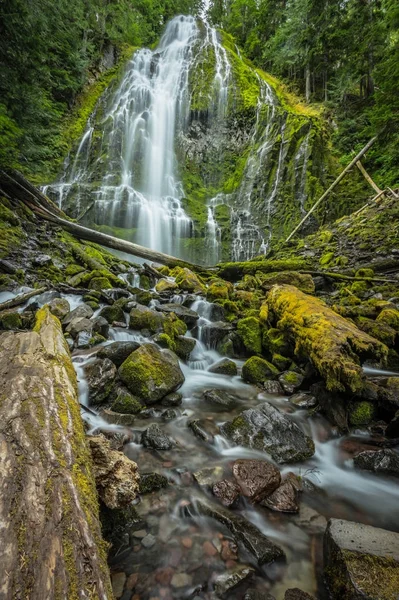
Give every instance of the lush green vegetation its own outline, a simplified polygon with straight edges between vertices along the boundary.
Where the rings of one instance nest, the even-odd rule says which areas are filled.
[[[197,0],[114,0],[60,0],[55,4],[50,0],[3,0],[0,4],[0,165],[19,167],[31,176],[39,175],[49,170],[49,165],[65,156],[72,132],[81,133],[80,128],[70,123],[65,127],[65,117],[75,106],[78,95],[91,82],[89,89],[96,99],[108,81],[106,75],[130,47],[151,44],[157,39],[166,21],[175,14],[195,12]],[[77,117],[81,117],[85,110],[80,107]]]
[[[294,91],[305,96],[308,101],[325,105],[326,116],[336,128],[335,142],[343,157],[364,144],[377,131],[380,135],[379,141],[368,155],[368,163],[381,186],[398,184],[399,144],[399,97],[397,85],[399,78],[399,5],[396,0],[347,0],[341,3],[330,0],[214,0],[210,13],[213,22],[232,34],[248,56],[260,67],[284,79]]]

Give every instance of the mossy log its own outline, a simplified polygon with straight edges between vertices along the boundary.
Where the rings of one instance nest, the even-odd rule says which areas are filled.
[[[106,560],[106,549],[101,534],[98,503],[90,454],[86,440],[78,402],[76,377],[59,321],[44,307],[38,312],[34,331],[18,333],[8,332],[0,336],[0,414],[1,474],[2,492],[0,498],[0,569],[3,575],[0,585],[0,596],[6,600],[15,598],[77,600],[85,599],[98,600],[112,599],[112,594]]]
[[[274,286],[269,293],[267,299],[270,312],[277,322],[277,327],[288,333],[295,343],[295,354],[300,357],[308,357],[325,381],[328,390],[350,391],[355,393],[362,390],[364,383],[364,376],[361,365],[362,361],[368,359],[384,360],[388,352],[388,347],[359,329],[351,322],[342,317],[326,306],[321,300],[303,293],[293,286],[288,285]]]

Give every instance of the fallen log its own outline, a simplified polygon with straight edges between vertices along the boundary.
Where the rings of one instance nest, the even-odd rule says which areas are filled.
[[[274,319],[276,327],[286,332],[295,344],[295,354],[299,357],[309,357],[313,365],[326,382],[327,389],[332,390],[358,392],[363,389],[365,378],[361,365],[365,359],[384,360],[388,352],[388,348],[383,344],[357,328],[354,324],[336,313],[317,298],[307,295],[290,285],[276,285],[270,291],[267,297],[268,308]]]
[[[1,472],[2,492],[0,496],[0,569],[3,575],[0,585],[0,597],[9,600],[13,598],[27,598],[31,600],[56,599],[69,600],[76,599],[111,600],[112,594],[98,514],[98,502],[92,470],[92,463],[80,415],[75,374],[59,321],[44,307],[38,313],[34,331],[19,333],[10,332],[0,335],[0,418]]]
[[[41,287],[26,293],[22,294],[0,304],[0,312],[23,304],[31,298],[41,294],[47,290],[47,287]]]

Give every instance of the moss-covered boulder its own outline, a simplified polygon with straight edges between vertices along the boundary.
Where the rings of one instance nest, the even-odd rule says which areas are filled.
[[[100,310],[100,316],[106,319],[108,323],[112,325],[112,323],[117,322],[125,323],[125,317],[123,309],[120,305],[115,303],[111,306],[106,306]]]
[[[161,279],[156,283],[155,287],[155,291],[160,294],[167,292],[172,292],[178,289],[179,287],[177,283],[175,281],[166,279]]]
[[[292,344],[289,340],[287,333],[277,328],[273,327],[263,331],[262,336],[262,347],[265,352],[270,355],[277,354],[284,356],[289,356],[291,352]]]
[[[240,337],[246,350],[251,354],[261,354],[262,350],[262,335],[260,322],[257,318],[253,317],[248,317],[238,321],[237,326],[237,330]]]
[[[157,311],[149,309],[148,307],[138,304],[130,310],[129,327],[134,330],[147,330],[152,333],[156,333],[162,329],[165,318],[163,314]]]
[[[143,408],[143,406],[139,399],[129,392],[129,390],[123,386],[118,386],[115,391],[111,407],[111,410],[117,413],[126,414],[138,414]]]
[[[294,371],[286,371],[279,376],[278,380],[286,394],[292,394],[300,387],[303,382],[304,378],[301,374]]]
[[[268,296],[269,309],[273,312],[279,328],[289,333],[295,345],[295,354],[299,357],[307,356],[326,382],[327,389],[343,391],[360,392],[364,386],[364,374],[360,363],[367,358],[378,360],[384,360],[389,350],[382,343],[360,330],[351,322],[343,318],[328,307],[319,299],[305,294],[293,286],[283,285],[273,287]]]
[[[233,376],[237,375],[237,367],[236,363],[232,360],[227,358],[223,358],[209,367],[208,371],[213,373],[225,375]]]
[[[315,285],[312,277],[308,274],[303,274],[296,271],[283,271],[283,272],[267,274],[263,276],[262,289],[269,291],[273,285],[280,284],[278,285],[285,284],[293,285],[302,291],[309,294],[313,294],[315,290]]]
[[[184,381],[184,376],[180,368],[177,358],[170,351],[161,351],[155,344],[144,344],[130,355],[122,364],[119,369],[119,377],[129,390],[133,394],[146,404],[151,404],[156,402],[171,392],[179,388]]]
[[[399,310],[391,308],[386,308],[380,312],[377,318],[377,322],[386,325],[390,326],[392,328],[397,332],[399,332]]]
[[[112,289],[112,285],[108,278],[106,277],[95,277],[90,280],[89,287],[89,289],[92,289],[98,291],[109,289]]]
[[[182,336],[177,336],[174,340],[175,350],[176,354],[183,360],[188,360],[196,344],[196,339]]]
[[[244,364],[242,368],[242,378],[246,381],[253,384],[257,385],[261,385],[269,379],[277,376],[279,372],[277,368],[272,364],[266,360],[260,357],[254,356],[247,360]]]
[[[8,331],[9,330],[16,330],[22,328],[22,319],[20,314],[15,311],[11,310],[9,311],[3,311],[0,315],[0,329]]]
[[[220,279],[221,280],[215,280],[211,282],[208,288],[206,293],[206,297],[208,301],[224,300],[228,300],[232,291],[232,285],[225,281]]]
[[[324,572],[328,586],[333,598],[339,598],[343,600],[356,600],[360,599],[375,600],[397,600],[399,587],[399,533],[385,530],[358,523],[331,518],[324,536]]]
[[[176,267],[170,274],[175,277],[175,281],[179,288],[182,290],[190,292],[199,293],[203,292],[205,288],[203,284],[200,280],[198,276],[188,268],[184,268]]]
[[[350,403],[348,411],[349,415],[349,421],[351,425],[356,426],[365,426],[369,424],[373,418],[375,413],[375,407],[371,402],[367,401],[356,402]]]

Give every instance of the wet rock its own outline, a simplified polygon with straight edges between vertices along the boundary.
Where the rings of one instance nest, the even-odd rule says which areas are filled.
[[[143,433],[141,437],[141,442],[145,447],[150,448],[157,450],[170,450],[173,446],[173,442],[162,430],[157,424],[153,423]]]
[[[102,436],[96,436],[94,437],[88,437],[88,441],[93,461],[93,472],[99,496],[106,506],[111,509],[123,508],[128,506],[136,497],[139,486],[139,477],[136,463],[127,458],[123,453],[112,449],[108,440]]]
[[[182,403],[182,396],[179,392],[176,392],[169,394],[162,398],[161,403],[162,406],[171,407],[180,406]]]
[[[103,317],[111,325],[115,322],[125,322],[125,317],[124,312],[122,307],[116,304],[111,305],[113,306],[106,306],[100,310],[99,316]]]
[[[201,499],[196,502],[195,507],[200,515],[212,518],[223,524],[229,529],[236,541],[242,543],[246,548],[256,559],[260,565],[280,559],[285,557],[283,550],[273,543],[252,524],[239,514],[234,513],[223,507],[214,504],[205,499]]]
[[[92,318],[93,328],[93,332],[95,332],[101,335],[105,338],[107,338],[109,333],[109,324],[107,320],[100,316],[98,316],[93,319]]]
[[[157,310],[163,313],[173,313],[181,320],[191,329],[196,323],[199,318],[198,313],[180,304],[171,304],[162,304],[156,307]]]
[[[224,358],[209,367],[208,371],[213,373],[225,375],[233,376],[237,375],[237,366],[235,362],[228,358]]]
[[[112,582],[112,590],[114,595],[117,600],[121,598],[123,594],[125,584],[126,580],[126,575],[124,572],[122,572],[112,574],[111,580]]]
[[[172,408],[169,408],[162,413],[162,420],[166,422],[169,421],[175,420],[179,416],[179,412]]]
[[[93,322],[89,319],[84,317],[76,317],[70,321],[66,328],[66,333],[70,334],[73,339],[77,338],[80,333],[86,333],[84,340],[91,338],[93,326]],[[82,340],[80,342],[82,345]]]
[[[367,470],[383,474],[387,474],[399,476],[399,457],[398,453],[390,449],[375,450],[377,451],[370,450],[362,452],[353,458],[355,467],[360,469]]]
[[[234,477],[244,496],[248,498],[253,502],[259,502],[271,494],[280,485],[281,479],[280,471],[272,464],[266,461],[258,460],[247,460],[243,459],[234,461],[232,471]]]
[[[65,327],[75,319],[80,318],[85,318],[90,319],[93,315],[93,310],[86,304],[82,304],[67,314],[64,318],[62,323]]]
[[[84,369],[86,375],[89,391],[89,399],[92,404],[101,404],[107,399],[110,394],[116,378],[117,371],[115,366],[109,359],[97,359],[92,363],[88,364]]]
[[[212,486],[219,481],[220,481],[223,476],[223,467],[219,466],[211,467],[200,470],[193,473],[193,476],[198,485],[203,486]]]
[[[317,407],[317,402],[316,398],[312,395],[308,393],[303,392],[299,392],[291,396],[289,400],[293,404],[299,408],[304,409],[311,409]]]
[[[315,600],[314,597],[298,588],[291,588],[285,592],[284,600]]]
[[[284,395],[284,391],[282,387],[278,381],[272,380],[268,380],[264,382],[263,386],[266,392],[270,394],[283,395]]]
[[[182,359],[187,361],[196,344],[196,339],[182,336],[177,336],[174,341],[175,345],[175,351],[178,356]]]
[[[188,574],[184,573],[175,573],[172,578],[171,580],[171,584],[173,588],[179,589],[185,587],[191,586],[192,582],[192,576]]]
[[[57,297],[52,300],[49,304],[49,308],[51,313],[55,316],[61,320],[65,318],[67,314],[71,312],[70,309],[70,305],[68,301],[64,298]]]
[[[225,338],[228,333],[233,331],[233,326],[229,323],[224,322],[213,322],[202,326],[202,339],[205,344],[211,348],[216,348],[219,342],[220,342]],[[193,335],[198,338],[198,328],[193,329]]]
[[[319,404],[322,411],[330,422],[338,427],[342,431],[348,431],[348,420],[346,404],[341,394],[328,391],[323,383],[316,383],[311,386],[310,390]]]
[[[140,494],[146,494],[164,488],[168,486],[168,479],[164,475],[157,473],[140,473],[140,483],[139,490]]]
[[[143,407],[139,399],[129,392],[129,391],[126,387],[122,385],[118,385],[114,390],[112,396],[112,403],[111,408],[114,412],[123,414],[127,415],[132,414],[137,414],[142,411]]]
[[[130,427],[134,425],[135,419],[134,415],[130,414],[122,414],[114,411],[110,409],[101,409],[99,412],[100,417],[104,419],[107,423],[112,424]]]
[[[231,410],[238,405],[238,399],[224,390],[215,389],[217,390],[206,390],[203,394],[203,400],[214,408],[214,410],[227,411]]]
[[[33,258],[33,264],[40,267],[51,264],[52,263],[52,259],[50,255],[44,254],[39,254]]]
[[[278,512],[295,513],[299,512],[298,491],[290,480],[285,480],[273,493],[262,501],[261,505]]]
[[[223,596],[230,593],[237,587],[242,583],[249,580],[255,572],[254,569],[248,566],[238,568],[232,572],[228,572],[221,575],[217,577],[214,584],[216,593],[220,596]]]
[[[326,581],[335,598],[344,598],[350,600],[357,600],[363,598],[369,600],[396,600],[399,588],[399,534],[389,531],[353,522],[335,519],[330,519],[324,538],[324,570]]]
[[[243,598],[243,600],[276,600],[275,597],[266,592],[261,592],[257,590],[253,589],[249,589],[246,593]]]
[[[156,346],[152,344],[144,344],[131,354],[122,364],[119,369],[119,376],[123,382],[131,392],[146,404],[151,404],[156,402],[177,389],[184,381],[184,376],[180,368],[177,357],[169,351],[162,351]]]
[[[140,304],[136,304],[136,306],[132,308],[130,312],[129,327],[134,330],[147,330],[153,333],[155,333],[161,330],[165,318],[163,314]]]
[[[142,539],[141,543],[145,548],[149,548],[153,547],[156,543],[157,540],[156,539],[154,535],[150,534],[148,534]]]
[[[198,438],[208,443],[212,443],[214,440],[214,436],[219,433],[219,429],[215,423],[206,419],[196,419],[188,422],[188,426]]]
[[[172,292],[178,289],[178,286],[174,281],[166,279],[161,279],[156,283],[155,288],[156,292],[160,294],[167,292]]]
[[[229,507],[235,504],[240,496],[241,490],[239,486],[234,482],[230,480],[225,479],[214,484],[212,489],[213,493],[221,502],[224,506]]]
[[[264,359],[257,356],[253,356],[244,363],[242,370],[242,378],[246,381],[253,384],[258,385],[262,385],[269,379],[277,376],[279,372],[277,368],[273,365]]]
[[[284,390],[286,394],[293,394],[302,384],[304,379],[303,375],[300,374],[293,371],[287,371],[280,375],[278,379]]]
[[[221,425],[220,430],[223,435],[237,444],[267,452],[277,462],[295,462],[304,460],[311,457],[315,452],[313,440],[303,433],[296,423],[273,406],[267,402],[259,406],[243,411],[238,417]]]
[[[99,351],[97,355],[100,358],[106,358],[110,360],[118,367],[129,357],[131,353],[138,349],[140,347],[140,343],[133,341],[116,341],[106,346],[102,347]]]

